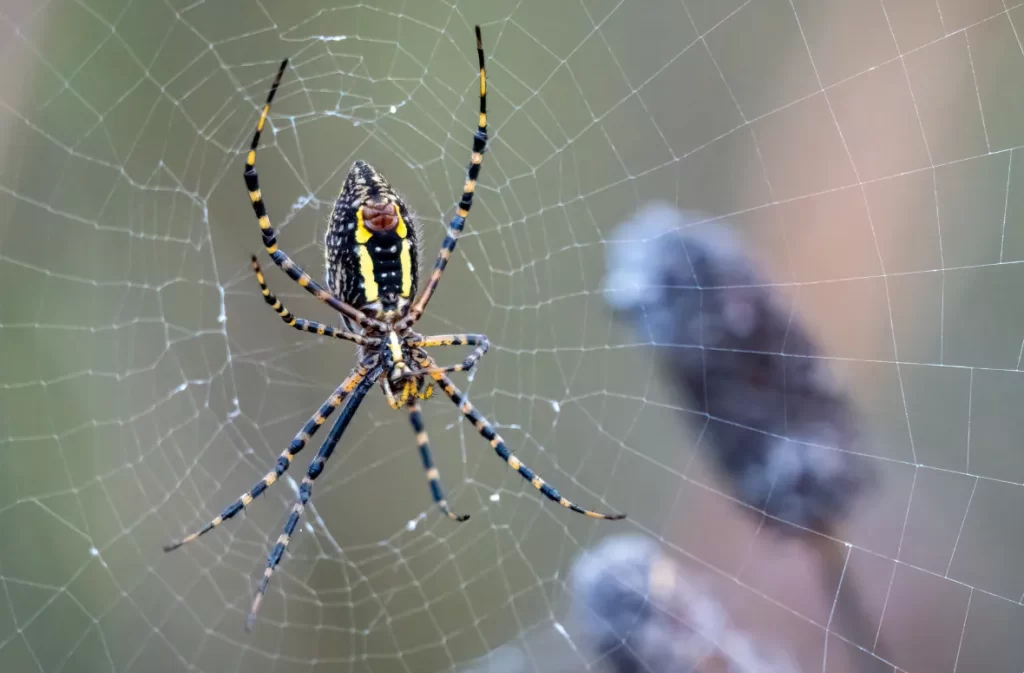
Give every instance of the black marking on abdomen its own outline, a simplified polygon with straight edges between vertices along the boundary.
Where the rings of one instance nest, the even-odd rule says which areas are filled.
[[[385,311],[396,310],[398,298],[401,296],[404,278],[401,260],[403,240],[393,232],[373,234],[370,240],[366,243],[367,249],[373,262],[374,276],[378,286],[379,298]],[[410,254],[414,253],[410,248]]]

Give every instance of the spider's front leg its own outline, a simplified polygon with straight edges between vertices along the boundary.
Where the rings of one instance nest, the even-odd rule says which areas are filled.
[[[300,519],[311,498],[314,481],[321,475],[334,450],[363,399],[381,372],[381,368],[377,366],[367,374],[364,370],[356,373],[355,384],[351,389],[346,401],[319,451],[312,461],[300,485],[297,499],[282,532],[268,557],[267,564],[255,595],[246,624],[246,630],[251,631],[259,609],[268,587],[270,579],[281,560],[291,540]]]
[[[570,510],[596,519],[613,520],[625,519],[626,514],[614,514],[585,509],[564,497],[560,492],[548,483],[513,454],[504,441],[487,419],[478,411],[473,406],[466,397],[445,374],[435,367],[433,361],[429,357],[417,360],[425,370],[433,370],[432,377],[448,397],[460,410],[464,416],[490,445],[498,457],[550,500]]]
[[[411,423],[416,434],[416,440],[425,472],[433,499],[442,513],[452,520],[458,522],[463,522],[469,519],[469,515],[458,515],[452,512],[445,497],[441,484],[439,471],[434,465],[429,446],[429,439],[422,418],[418,401],[414,398],[407,403]]]
[[[304,425],[280,455],[273,470],[269,472],[260,480],[202,528],[177,541],[164,545],[164,551],[169,552],[197,539],[241,512],[285,474],[295,457],[331,415],[353,391],[369,372],[369,367],[365,362],[357,366],[311,418]]]

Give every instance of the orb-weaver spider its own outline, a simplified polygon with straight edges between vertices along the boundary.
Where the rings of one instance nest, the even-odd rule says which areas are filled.
[[[194,540],[238,514],[286,472],[294,458],[337,407],[342,409],[301,483],[296,504],[271,552],[245,627],[250,631],[274,570],[282,558],[312,492],[312,488],[366,393],[378,380],[391,407],[408,411],[433,499],[443,513],[454,521],[463,522],[470,516],[453,514],[444,496],[437,469],[433,464],[418,401],[429,398],[437,384],[505,462],[548,498],[573,511],[601,519],[622,519],[625,514],[605,514],[583,509],[567,499],[513,455],[501,437],[446,375],[451,372],[468,371],[488,351],[487,336],[477,334],[421,335],[411,329],[420,318],[437,287],[468,216],[487,141],[486,114],[486,77],[480,29],[475,27],[480,76],[479,119],[463,193],[424,291],[417,298],[419,226],[384,177],[365,162],[355,161],[335,205],[326,236],[327,290],[316,282],[279,248],[262,196],[255,167],[256,151],[272,102],[288,62],[283,60],[271,87],[257,125],[245,165],[244,178],[268,255],[287,275],[320,300],[340,312],[346,330],[295,317],[269,290],[254,254],[251,264],[265,300],[290,327],[359,344],[361,358],[350,374],[300,430],[279,457],[275,468],[201,529],[164,548],[168,552]],[[460,364],[439,368],[425,347],[475,345],[471,354]]]

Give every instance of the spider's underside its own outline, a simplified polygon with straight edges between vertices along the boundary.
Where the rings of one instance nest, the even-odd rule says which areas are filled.
[[[269,290],[255,255],[251,262],[265,301],[293,328],[351,342],[360,346],[358,364],[284,449],[273,470],[201,529],[164,548],[167,552],[194,540],[238,514],[286,472],[296,455],[336,409],[342,409],[302,480],[297,501],[269,557],[245,627],[251,629],[271,576],[282,558],[312,493],[313,486],[362,400],[375,383],[379,383],[391,407],[407,409],[433,499],[444,514],[454,521],[465,521],[470,516],[453,514],[445,499],[418,404],[439,387],[490,444],[499,457],[548,498],[573,511],[600,519],[622,519],[624,514],[604,514],[581,508],[567,499],[513,455],[500,436],[451,381],[447,373],[470,370],[488,350],[487,336],[476,334],[421,335],[413,330],[437,287],[469,214],[487,140],[486,109],[486,76],[480,29],[475,27],[480,74],[480,112],[463,193],[429,278],[419,296],[420,229],[412,214],[382,175],[365,162],[356,161],[347,177],[332,214],[326,238],[327,289],[319,285],[280,248],[266,210],[255,168],[256,151],[271,105],[289,61],[282,62],[266,100],[246,160],[244,177],[266,250],[276,265],[307,291],[339,312],[346,330],[295,317]],[[461,364],[439,367],[425,348],[466,345],[476,347]]]

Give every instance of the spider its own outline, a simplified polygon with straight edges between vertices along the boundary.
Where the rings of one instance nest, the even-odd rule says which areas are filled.
[[[367,163],[355,161],[335,204],[326,237],[326,289],[317,283],[280,248],[268,217],[255,166],[257,147],[275,95],[289,61],[282,61],[262,110],[245,163],[244,178],[266,250],[276,265],[308,292],[340,313],[345,330],[295,317],[268,288],[255,254],[251,264],[264,299],[286,324],[296,329],[358,344],[358,364],[282,451],[273,469],[201,529],[163,548],[168,552],[194,540],[241,512],[285,473],[296,456],[336,409],[342,409],[302,480],[295,505],[268,559],[246,622],[246,631],[252,628],[271,577],[280,562],[311,496],[313,487],[365,395],[378,381],[391,408],[407,410],[433,500],[443,514],[456,522],[466,521],[470,515],[457,515],[448,506],[432,456],[418,401],[429,399],[437,385],[490,444],[498,456],[548,498],[573,511],[599,519],[615,520],[625,518],[625,514],[604,514],[582,508],[567,499],[511,453],[502,438],[450,380],[448,373],[470,370],[489,349],[488,338],[481,334],[454,334],[423,336],[413,330],[436,290],[468,217],[487,142],[486,109],[486,78],[480,26],[475,27],[480,82],[478,127],[474,136],[468,173],[460,201],[424,290],[418,295],[420,226],[384,177]],[[460,364],[440,367],[424,349],[443,346],[475,346],[473,352]]]

